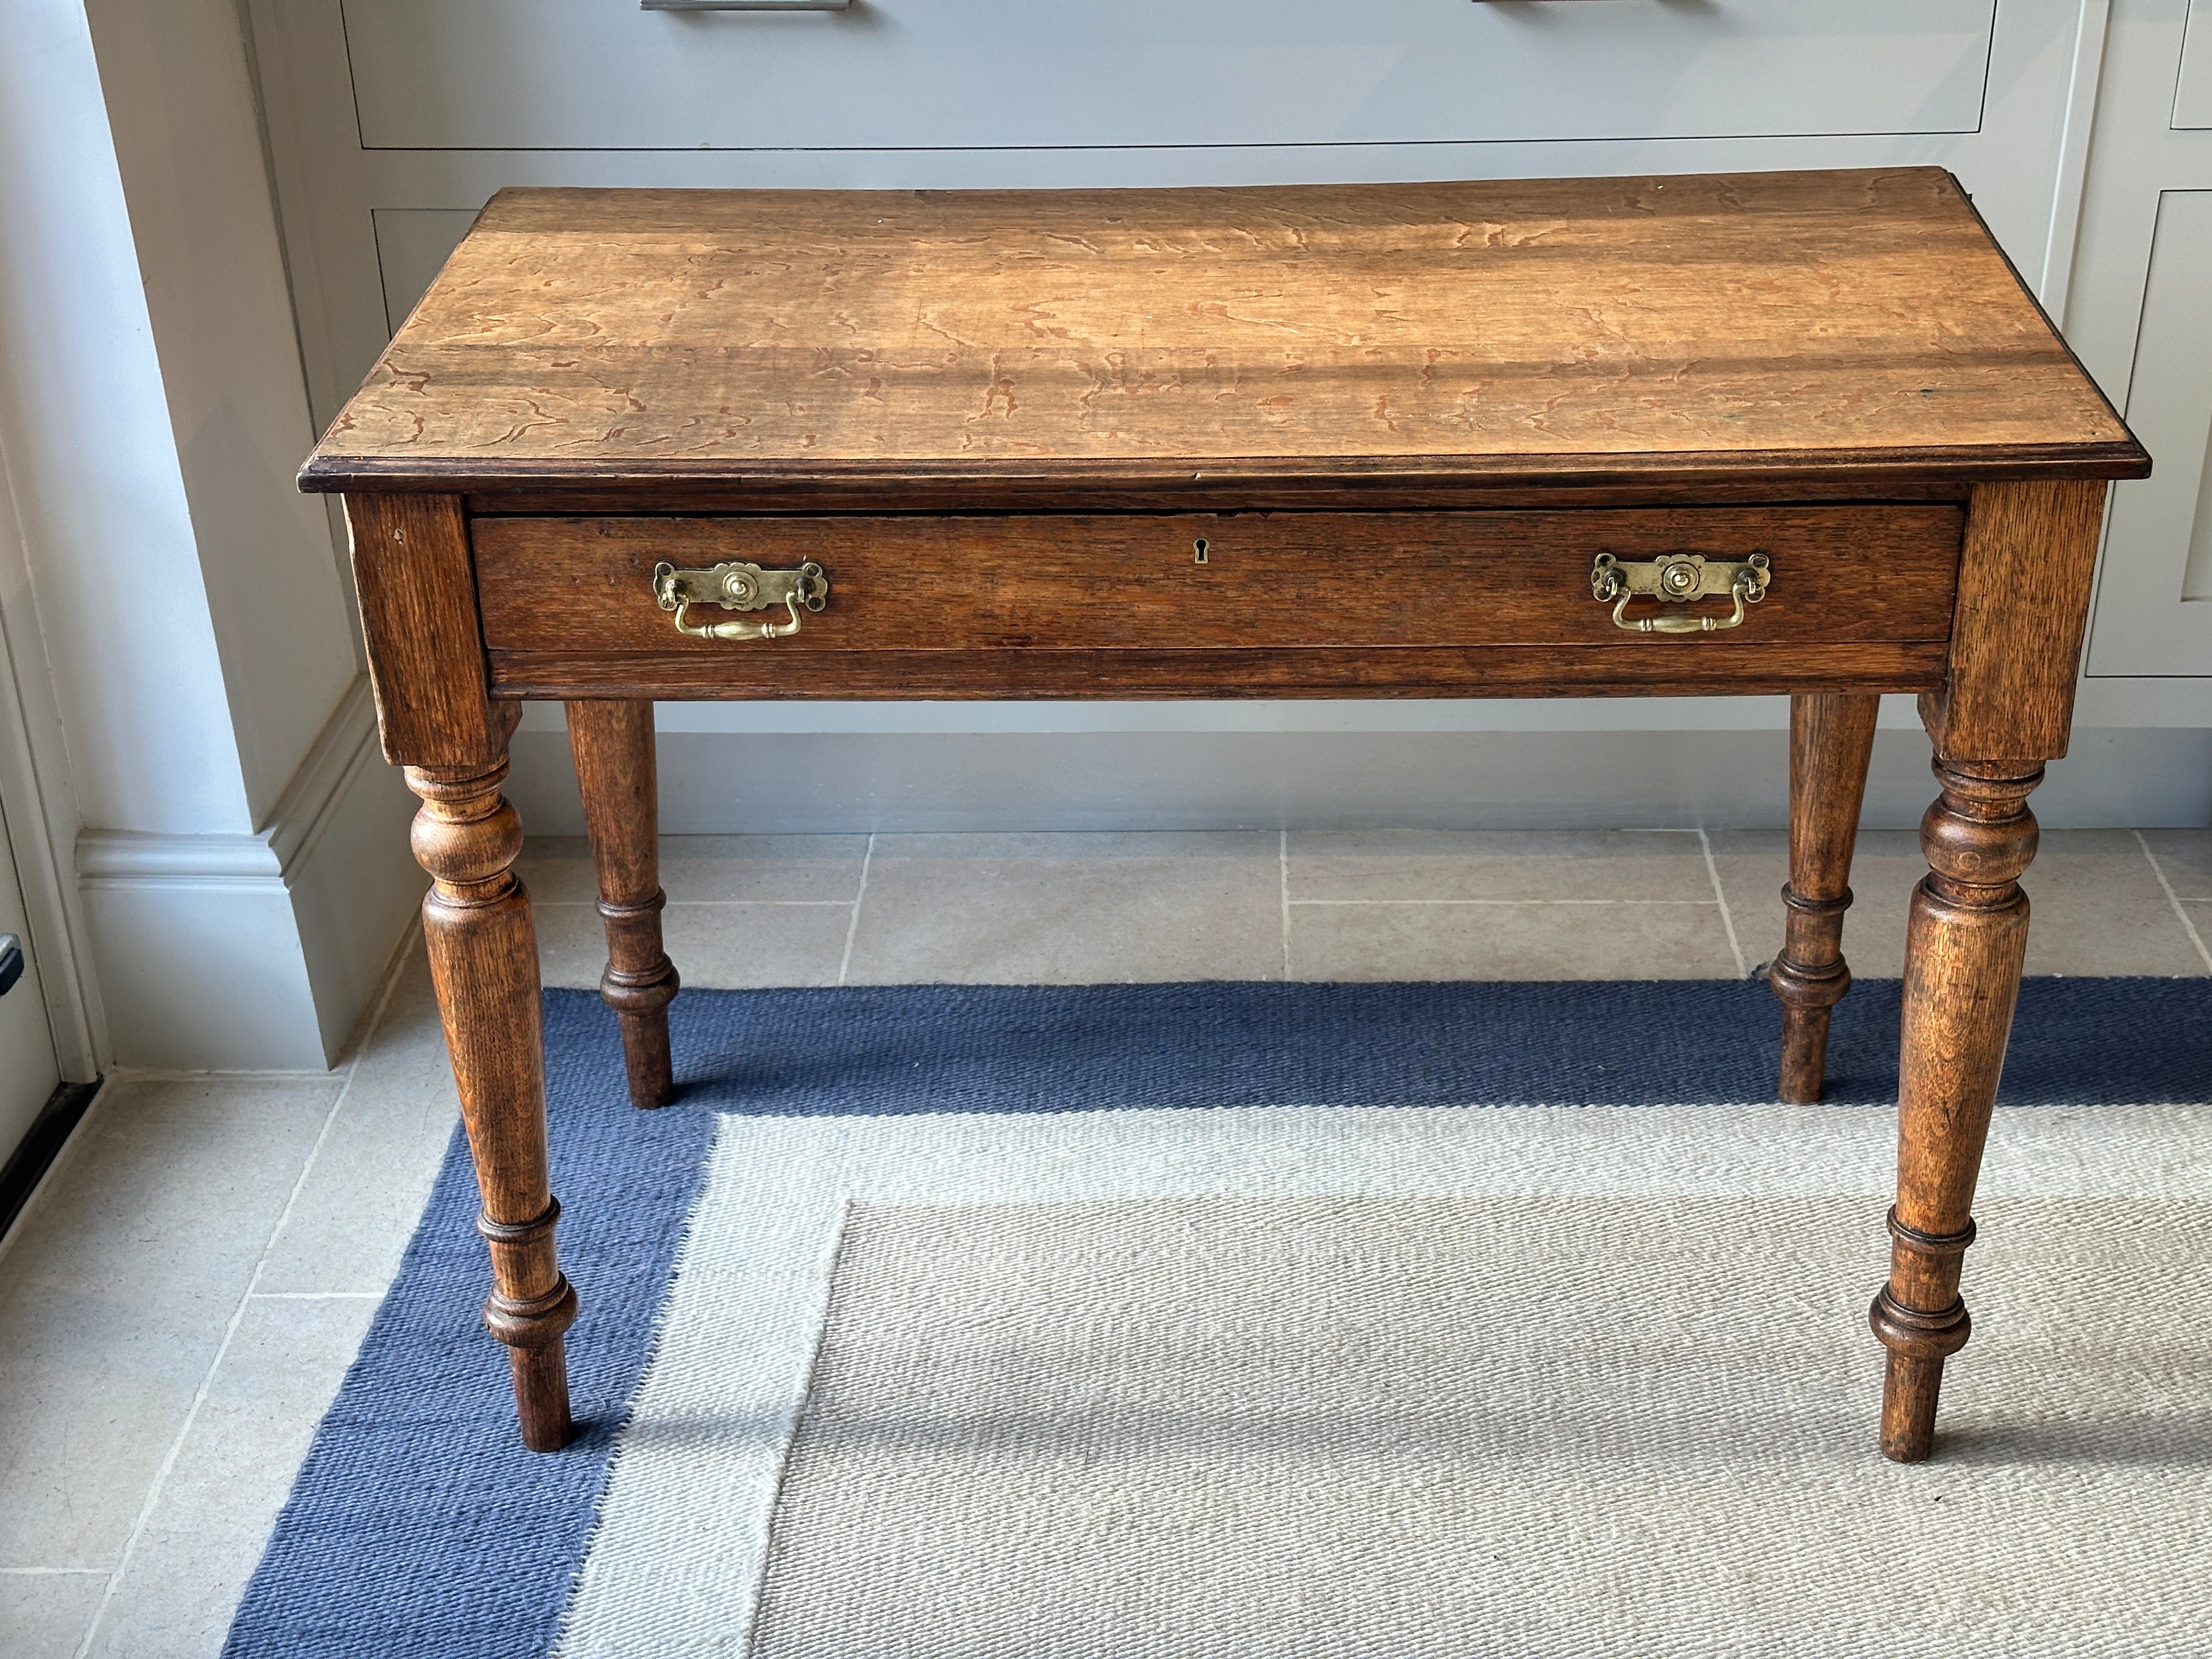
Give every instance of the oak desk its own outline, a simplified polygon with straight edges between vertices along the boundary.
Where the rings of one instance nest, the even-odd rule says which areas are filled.
[[[524,1440],[548,1450],[570,1437],[562,1336],[578,1305],[554,1258],[535,945],[528,898],[511,872],[522,830],[499,792],[520,699],[566,700],[610,944],[603,993],[620,1015],[633,1098],[656,1106],[671,1092],[666,1010],[678,981],[660,945],[651,699],[1791,694],[1791,836],[1786,938],[1771,975],[1783,1006],[1784,1099],[1819,1097],[1830,1008],[1847,987],[1840,924],[1879,693],[1918,692],[1941,791],[1921,833],[1931,871],[1910,907],[1893,1269],[1870,1316],[1889,1356],[1881,1443],[1893,1459],[1928,1455],[1942,1362],[1968,1334],[1958,1287],[1972,1197],[2021,970],[2035,824],[2024,799],[2064,748],[2107,479],[2143,476],[2149,460],[2049,325],[1948,173],[1906,171],[1229,190],[961,193],[510,190],[494,199],[305,466],[303,488],[343,493],[385,750],[416,791],[427,943],[482,1192],[494,1279],[485,1321],[510,1350]]]

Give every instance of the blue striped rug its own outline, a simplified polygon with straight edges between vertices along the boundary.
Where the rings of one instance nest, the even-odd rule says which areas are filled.
[[[1887,1185],[1887,1103],[1893,1100],[1899,986],[1864,981],[1838,1010],[1831,1052],[1831,1101],[1814,1109],[1771,1107],[1778,1013],[1763,985],[1698,982],[1342,985],[1199,984],[1089,988],[909,988],[684,993],[672,1010],[680,1102],[655,1114],[627,1107],[614,1021],[593,994],[549,992],[546,1019],[555,1190],[567,1201],[559,1247],[584,1309],[568,1345],[579,1439],[558,1455],[532,1455],[515,1440],[504,1357],[477,1323],[486,1275],[471,1165],[458,1134],[398,1276],[308,1454],[228,1635],[229,1659],[526,1659],[555,1652],[742,1652],[742,1632],[625,1640],[578,1636],[574,1607],[599,1526],[616,1525],[610,1482],[663,1330],[672,1284],[717,1145],[803,1148],[862,1119],[980,1124],[1044,1164],[1089,1114],[1154,1124],[1158,1149],[1226,1143],[1273,1110],[1395,1114],[1390,1123],[1474,1121],[1437,1108],[1557,1114],[1626,1124],[1658,1109],[1705,1110],[1741,1143],[1730,1157],[1776,1159],[1774,1124],[1813,1141],[1846,1125],[1867,1193]],[[2034,979],[2025,985],[2000,1104],[2094,1113],[2212,1104],[2212,984],[2203,981]],[[1325,1161],[1328,1143],[1304,1132],[1297,1158]],[[677,1524],[712,1531],[716,1516],[677,1517]],[[1872,1280],[1844,1286],[1862,1308]]]

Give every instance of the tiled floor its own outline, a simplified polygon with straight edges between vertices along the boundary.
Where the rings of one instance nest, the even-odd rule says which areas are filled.
[[[306,1444],[394,1269],[451,1127],[453,1090],[418,948],[406,951],[387,988],[381,1018],[333,1074],[112,1080],[0,1252],[0,1656],[212,1656]],[[1784,842],[1778,834],[1662,831],[1556,834],[1267,832],[1139,836],[903,836],[672,840],[664,856],[668,945],[690,985],[1250,979],[1739,977],[1778,943]],[[2065,975],[2212,974],[2212,831],[2051,833],[2027,881],[2036,909],[2028,970]],[[549,983],[593,985],[601,957],[588,862],[579,843],[539,840],[526,855]],[[1846,950],[1863,975],[1899,971],[1905,898],[1923,869],[1909,834],[1863,838]]]

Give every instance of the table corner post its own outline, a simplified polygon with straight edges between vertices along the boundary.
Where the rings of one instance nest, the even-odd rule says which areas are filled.
[[[522,1439],[532,1450],[556,1450],[573,1437],[563,1335],[577,1315],[577,1297],[555,1258],[554,1231],[560,1211],[550,1190],[539,971],[530,897],[512,868],[524,845],[520,818],[501,793],[519,703],[493,701],[480,634],[467,520],[458,496],[395,494],[348,495],[345,508],[384,751],[421,800],[410,842],[432,885],[422,905],[426,948],[482,1200],[478,1230],[489,1248],[493,1284],[483,1310],[487,1330],[508,1348]]]
[[[1911,897],[1903,986],[1896,1201],[1889,1213],[1892,1271],[1869,1312],[1873,1332],[1888,1352],[1880,1448],[1893,1462],[1916,1462],[1930,1456],[1944,1360],[1965,1346],[1972,1328],[1960,1289],[1963,1255],[1976,1235],[1971,1211],[2024,968],[2031,907],[2019,881],[2035,855],[2039,830],[2027,798],[2043,779],[2045,763],[2065,755],[2106,488],[2102,481],[2061,479],[1977,485],[1966,522],[1951,647],[1942,688],[1921,698],[1940,793],[1921,823],[1920,842],[1929,869]]]

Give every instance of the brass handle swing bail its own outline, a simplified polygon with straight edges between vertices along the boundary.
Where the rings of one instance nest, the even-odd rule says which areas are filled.
[[[1754,552],[1741,562],[1708,560],[1700,554],[1677,554],[1653,562],[1622,562],[1608,552],[1596,555],[1590,577],[1594,599],[1613,605],[1612,622],[1622,630],[1647,634],[1694,635],[1728,630],[1743,623],[1748,605],[1761,602],[1771,580],[1768,556]],[[1671,605],[1686,605],[1698,599],[1729,597],[1734,600],[1733,611],[1727,617],[1676,610],[1632,619],[1625,615],[1631,600],[1642,595]]]
[[[795,569],[769,570],[750,562],[726,562],[705,569],[677,568],[665,562],[655,566],[652,590],[660,609],[674,612],[673,626],[688,636],[723,641],[773,639],[798,633],[802,626],[801,607],[817,612],[824,609],[830,587],[827,577],[819,563],[810,561]],[[783,604],[789,619],[787,623],[732,621],[704,623],[690,621],[689,607],[710,602],[726,611],[753,611]]]

